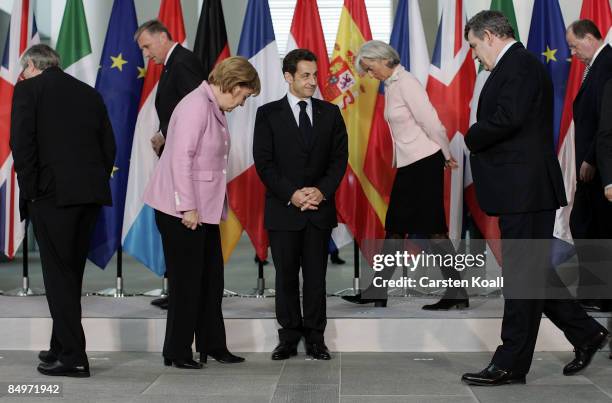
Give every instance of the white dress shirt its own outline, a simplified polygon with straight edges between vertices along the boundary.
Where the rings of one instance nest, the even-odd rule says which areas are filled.
[[[312,114],[312,101],[310,97],[305,99],[301,99],[294,95],[290,91],[287,94],[288,101],[292,111],[298,127],[299,127],[299,122],[300,106],[297,104],[301,101],[305,101],[307,104],[306,108],[306,112],[310,120],[312,126],[313,123]]]

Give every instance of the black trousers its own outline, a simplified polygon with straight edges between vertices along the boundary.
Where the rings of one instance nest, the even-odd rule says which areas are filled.
[[[275,286],[276,290],[275,301],[277,319],[281,327],[279,331],[279,337],[281,341],[297,344],[303,335],[308,343],[324,342],[324,331],[327,323],[326,310],[326,282],[327,258],[331,229],[320,229],[307,222],[305,229],[298,231],[269,231],[269,236],[272,255],[276,271],[276,279]],[[300,304],[299,276],[300,267],[302,268],[303,286],[303,316]]]
[[[579,299],[598,299],[589,294],[589,286],[599,283],[599,276],[588,268],[592,257],[592,242],[584,240],[607,239],[612,239],[612,203],[608,202],[603,193],[603,186],[598,175],[590,184],[578,180],[574,203],[570,217],[570,227],[574,240],[580,266],[577,294]],[[612,304],[608,301],[602,301],[602,307],[606,309],[612,308]]]
[[[170,359],[191,359],[194,334],[196,342],[196,350],[202,353],[220,352],[226,350],[226,336],[221,307],[224,287],[223,262],[219,226],[210,224],[202,224],[195,230],[188,229],[181,223],[181,219],[156,211],[156,222],[162,238],[169,288],[168,311],[163,356]]]
[[[98,205],[80,205],[65,207],[57,207],[54,196],[28,203],[28,210],[39,247],[47,301],[53,322],[50,350],[57,356],[60,362],[70,366],[88,365],[85,336],[81,322],[81,294],[84,269],[91,238],[100,209]]]
[[[499,216],[499,225],[501,230],[505,304],[501,335],[503,344],[498,347],[492,360],[496,366],[525,375],[529,370],[533,356],[541,318],[543,313],[560,329],[571,344],[575,346],[582,346],[599,331],[604,329],[599,323],[587,315],[577,302],[571,299],[569,292],[566,293],[568,299],[548,299],[544,297],[536,299],[513,299],[511,293],[533,284],[540,286],[544,284],[557,284],[561,282],[551,266],[550,259],[550,248],[542,247],[542,242],[524,242],[516,243],[512,240],[526,240],[531,239],[546,240],[552,237],[555,215],[555,211],[544,211],[532,213]],[[520,244],[521,250],[519,254],[514,246]],[[538,291],[535,286],[531,291],[536,295]],[[525,247],[532,249],[526,251]]]

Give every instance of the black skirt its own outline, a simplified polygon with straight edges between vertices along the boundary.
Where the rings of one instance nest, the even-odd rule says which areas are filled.
[[[438,151],[432,155],[398,169],[392,188],[385,224],[386,231],[391,233],[420,235],[439,234],[447,233],[447,229],[444,206],[444,157],[442,152]]]

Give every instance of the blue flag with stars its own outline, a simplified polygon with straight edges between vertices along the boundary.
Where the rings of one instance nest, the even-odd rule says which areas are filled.
[[[103,49],[95,87],[103,97],[114,132],[117,148],[116,160],[110,180],[113,203],[112,207],[104,206],[98,219],[90,247],[88,258],[100,268],[104,269],[120,245],[127,186],[130,155],[145,71],[142,53],[133,38],[134,33],[138,28],[135,8],[133,0],[114,0],[113,6]]]
[[[566,29],[558,0],[535,0],[527,46],[528,50],[534,53],[546,67],[553,83],[554,91],[554,144],[556,150],[559,137],[560,127],[567,82],[570,66],[570,52],[565,37]]]

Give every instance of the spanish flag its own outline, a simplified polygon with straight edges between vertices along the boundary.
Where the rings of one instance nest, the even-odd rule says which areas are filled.
[[[364,172],[364,163],[374,115],[379,85],[378,81],[366,76],[360,77],[356,72],[355,58],[362,44],[372,39],[364,0],[344,0],[335,46],[330,63],[330,70],[327,82],[323,89],[323,98],[339,106],[347,128],[349,139],[349,164],[345,175],[336,194],[337,213],[350,229],[358,243],[368,239],[379,239],[384,237],[384,221],[388,205],[367,178]]]

